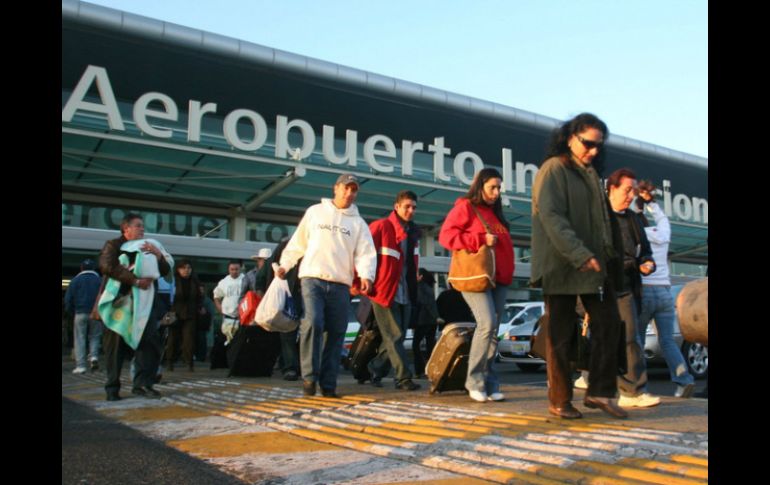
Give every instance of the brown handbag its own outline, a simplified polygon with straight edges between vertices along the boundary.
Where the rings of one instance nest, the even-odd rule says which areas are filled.
[[[449,272],[447,280],[457,290],[463,292],[482,292],[495,287],[495,256],[493,247],[484,245],[476,252],[472,252],[465,249],[454,250],[451,258]],[[490,228],[472,204],[472,208],[488,233],[491,233]]]

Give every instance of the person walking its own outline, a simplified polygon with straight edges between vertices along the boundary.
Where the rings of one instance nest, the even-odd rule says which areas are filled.
[[[618,306],[620,315],[625,324],[627,371],[617,379],[620,396],[618,403],[621,407],[650,407],[660,404],[659,397],[651,395],[647,390],[647,380],[646,361],[642,350],[644,341],[639,339],[640,328],[639,317],[642,295],[642,277],[655,272],[656,266],[650,245],[638,215],[629,208],[636,192],[636,176],[633,171],[627,168],[622,168],[613,172],[607,179],[607,193],[612,211],[610,219],[616,222],[622,241],[622,251],[621,255],[622,277],[621,284],[616,286]]]
[[[424,268],[419,268],[417,277],[418,283],[418,305],[417,320],[415,326],[412,347],[415,371],[417,378],[422,378],[426,377],[425,373],[426,357],[431,355],[436,342],[436,333],[438,324],[440,320],[434,291],[435,280],[432,272]],[[426,342],[426,350],[424,354],[420,348],[423,340]]]
[[[377,355],[369,362],[368,366],[373,386],[382,387],[381,380],[389,370],[388,361],[395,371],[395,385],[397,389],[412,391],[420,388],[420,384],[413,383],[403,343],[411,313],[411,306],[417,302],[417,275],[420,231],[412,221],[417,207],[417,195],[408,189],[397,193],[393,211],[389,216],[372,222],[369,227],[377,254],[377,269],[372,290],[369,296],[374,314],[382,339]]]
[[[172,307],[177,317],[177,321],[170,329],[166,355],[168,371],[173,371],[177,355],[177,349],[181,348],[181,356],[189,371],[194,371],[194,362],[193,357],[196,343],[197,321],[202,302],[200,290],[200,283],[193,271],[191,261],[182,258],[176,268],[174,301]]]
[[[142,217],[129,212],[120,222],[121,236],[106,242],[99,256],[99,268],[107,280],[103,294],[98,303],[99,313],[105,326],[103,341],[105,352],[107,379],[105,386],[108,401],[119,401],[120,375],[124,358],[134,355],[135,373],[132,389],[133,394],[153,398],[160,398],[160,393],[154,389],[161,351],[161,345],[158,329],[159,308],[155,280],[161,276],[169,278],[175,261],[157,240],[144,238],[144,225]]]
[[[549,325],[549,337],[546,341],[546,356],[548,387],[549,413],[565,419],[581,418],[583,414],[572,405],[573,394],[570,355],[576,331],[575,309],[578,295],[590,316],[591,345],[589,382],[584,401],[585,407],[598,408],[615,417],[624,418],[629,414],[617,405],[618,348],[620,336],[620,318],[614,289],[622,275],[608,264],[619,257],[609,217],[607,198],[598,179],[603,167],[604,145],[609,135],[607,125],[594,114],[582,113],[560,125],[553,133],[547,155],[535,177],[532,192],[532,233],[531,286],[543,289]]]
[[[354,203],[358,195],[360,186],[357,176],[346,172],[338,177],[333,187],[334,199],[322,198],[321,202],[308,208],[282,254],[276,276],[283,279],[302,257],[299,271],[305,312],[300,325],[300,352],[304,394],[309,396],[316,395],[316,386],[320,385],[323,397],[340,397],[336,392],[337,380],[350,305],[350,288],[356,271],[361,279],[361,293],[369,294],[376,271],[376,253],[369,229]]]
[[[218,311],[222,315],[221,332],[226,338],[226,346],[231,341],[240,325],[238,313],[239,296],[241,291],[244,276],[241,272],[241,262],[236,260],[231,260],[228,264],[228,275],[219,281],[213,292],[214,302]]]
[[[674,340],[675,306],[671,291],[671,284],[668,263],[668,252],[671,235],[671,226],[668,218],[655,200],[654,194],[655,188],[651,181],[643,180],[638,185],[637,209],[639,209],[645,232],[650,244],[657,267],[653,274],[642,277],[642,304],[639,316],[638,337],[641,344],[645,343],[647,327],[653,319],[659,344],[670,373],[671,381],[676,384],[674,397],[687,398],[692,397],[695,387],[694,377],[688,372],[688,368],[681,351]],[[651,217],[654,224],[648,223]]]
[[[481,292],[461,292],[478,323],[472,338],[468,364],[468,374],[465,385],[471,399],[479,402],[504,400],[504,396],[500,391],[498,378],[493,367],[498,342],[497,333],[504,309],[508,286],[512,283],[514,270],[513,244],[509,232],[509,225],[503,214],[500,192],[503,178],[495,168],[484,168],[476,174],[466,195],[457,199],[442,225],[439,236],[439,243],[450,251],[464,249],[475,253],[484,245],[493,247],[495,264],[494,288]]]
[[[102,321],[91,319],[90,315],[99,292],[102,277],[95,271],[96,265],[94,259],[86,259],[81,262],[80,271],[70,282],[65,294],[65,310],[70,314],[74,314],[73,335],[76,366],[72,373],[81,374],[87,372],[87,362],[92,372],[98,370],[103,330]]]

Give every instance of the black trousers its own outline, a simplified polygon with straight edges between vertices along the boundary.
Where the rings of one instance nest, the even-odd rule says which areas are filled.
[[[196,344],[196,327],[197,323],[195,318],[190,319],[178,320],[175,325],[169,329],[169,336],[166,347],[165,357],[166,363],[174,363],[181,350],[182,361],[189,366],[193,366],[193,356]]]
[[[617,392],[618,362],[617,362],[621,320],[619,315],[616,297],[609,285],[605,285],[606,291],[603,298],[596,294],[587,294],[579,295],[590,318],[589,328],[591,333],[590,344],[589,383],[586,396],[615,398]],[[570,359],[575,342],[577,319],[576,313],[577,295],[545,295],[546,311],[549,315],[549,338],[546,342],[546,359],[549,390],[547,395],[552,406],[562,407],[573,399],[573,387],[572,383],[573,369]]]
[[[135,357],[136,376],[133,383],[133,387],[150,386],[154,384],[161,353],[161,343],[157,327],[157,320],[150,318],[138,346],[135,351],[127,345],[120,335],[105,327],[103,337],[103,348],[105,352],[105,359],[107,378],[105,389],[107,395],[117,395],[120,388],[120,376],[125,358]]]
[[[435,335],[436,333],[437,325],[416,325],[414,328],[414,333],[412,345],[412,349],[414,359],[415,375],[421,375],[425,374],[426,357],[425,357],[420,349],[420,343],[424,338],[426,341],[426,352],[428,357],[430,356],[435,345],[436,341]]]

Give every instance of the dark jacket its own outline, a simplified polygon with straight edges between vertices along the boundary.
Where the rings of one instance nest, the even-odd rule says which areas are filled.
[[[642,280],[639,266],[646,262],[653,262],[653,273],[655,269],[655,262],[652,255],[652,249],[640,218],[634,211],[627,209],[623,215],[617,214],[610,209],[610,218],[613,234],[613,242],[620,257],[610,262],[610,271],[614,274],[620,274],[621,281],[615,283],[615,288],[619,293],[623,288],[622,273],[629,275],[631,283],[630,289],[635,301],[637,312],[641,314],[642,296]],[[631,268],[623,268],[623,257],[624,251],[620,225],[618,217],[626,217],[631,231],[631,237],[637,249],[631,250],[636,254],[635,263]]]
[[[536,287],[542,287],[544,294],[597,294],[606,283],[609,261],[617,255],[612,239],[610,220],[605,216],[606,196],[600,186],[598,177],[593,170],[588,170],[563,161],[556,156],[545,161],[535,177],[532,194],[532,251],[531,284]],[[602,272],[580,272],[579,268],[592,257],[597,258]]]
[[[434,291],[432,286],[423,282],[418,282],[418,294],[419,314],[417,324],[418,326],[436,325],[439,317]]]
[[[83,271],[73,278],[69,285],[65,294],[65,310],[71,314],[78,313],[89,313],[92,309],[97,296],[98,296],[101,280],[100,276],[94,270]]]
[[[174,301],[172,306],[179,319],[184,320],[192,320],[197,319],[202,302],[202,296],[199,290],[199,281],[195,276],[191,276],[185,280],[177,274],[175,276],[175,288]]]

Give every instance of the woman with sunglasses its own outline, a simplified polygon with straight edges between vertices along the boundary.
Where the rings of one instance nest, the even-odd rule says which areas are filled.
[[[617,418],[625,418],[628,414],[617,405],[618,343],[620,336],[619,314],[614,289],[621,275],[616,275],[617,258],[606,198],[599,177],[603,167],[604,144],[609,134],[606,124],[593,114],[583,113],[561,125],[553,134],[547,156],[535,178],[532,191],[532,235],[531,284],[543,289],[549,322],[549,337],[546,341],[549,413],[565,419],[581,418],[582,414],[572,406],[572,371],[569,354],[576,330],[576,303],[579,296],[590,317],[591,345],[589,382],[584,401],[587,408],[599,408]]]

